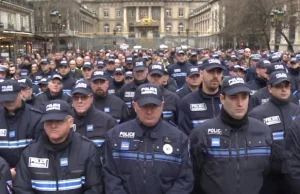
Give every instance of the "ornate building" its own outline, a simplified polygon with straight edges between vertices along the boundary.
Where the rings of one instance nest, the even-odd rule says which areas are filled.
[[[82,3],[90,10],[94,11],[99,17],[99,26],[100,30],[97,34],[97,38],[100,39],[103,44],[108,46],[113,44],[114,41],[116,44],[127,43],[132,45],[139,44],[150,48],[155,47],[163,41],[168,42],[174,46],[185,43],[188,36],[196,33],[193,31],[189,31],[187,35],[185,30],[190,28],[189,23],[189,17],[191,12],[196,8],[206,3],[209,0],[189,0],[185,1],[181,0],[154,0],[150,1],[142,0],[137,1],[135,0],[83,0]],[[180,35],[182,37],[180,41],[179,40]]]

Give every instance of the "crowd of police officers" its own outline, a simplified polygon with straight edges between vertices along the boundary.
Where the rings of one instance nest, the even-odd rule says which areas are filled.
[[[7,59],[0,60],[0,193],[31,194],[59,193],[86,194],[245,194],[293,194],[300,193],[300,94],[300,55],[288,53],[263,51],[252,51],[248,48],[241,50],[214,51],[206,49],[177,50],[173,48],[165,50],[142,49],[138,50],[102,50],[98,51],[55,53],[41,58],[39,54],[19,56],[15,63]]]

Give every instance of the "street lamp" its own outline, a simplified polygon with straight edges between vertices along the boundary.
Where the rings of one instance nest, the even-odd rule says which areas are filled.
[[[189,35],[190,29],[187,28],[186,30],[187,40],[186,44],[188,47],[189,39]]]
[[[270,22],[272,27],[275,28],[275,48],[273,49],[278,50],[279,48],[280,41],[282,26],[282,24],[284,16],[284,12],[280,9],[273,9],[271,13],[270,14]]]
[[[51,22],[54,27],[55,33],[55,51],[59,51],[59,30],[61,26],[61,13],[60,15],[59,11],[54,11],[50,13],[50,18]]]

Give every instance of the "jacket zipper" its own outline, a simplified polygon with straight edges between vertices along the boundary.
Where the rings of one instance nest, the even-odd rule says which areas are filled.
[[[145,143],[144,158],[144,170],[143,168],[144,178],[143,176],[144,179],[143,181],[145,185],[146,181],[146,175],[147,161],[147,151],[148,137],[145,139]]]
[[[212,105],[213,113],[213,117],[216,117],[215,112],[214,98],[212,96]]]
[[[239,153],[238,138],[238,134],[239,133],[235,132],[236,136],[236,145],[237,159],[237,193],[239,193],[240,183],[240,165],[239,161],[240,163],[239,159],[240,161],[239,157]]]

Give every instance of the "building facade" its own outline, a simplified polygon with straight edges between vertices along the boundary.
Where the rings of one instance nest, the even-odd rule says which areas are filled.
[[[0,33],[0,53],[1,57],[7,57],[14,58],[18,55],[22,53],[32,53],[34,43],[36,38],[34,34],[34,19],[33,15],[34,11],[33,4],[29,3],[25,0],[2,0],[0,3],[0,22],[4,25],[4,29]]]
[[[100,30],[97,34],[97,38],[100,39],[102,44],[107,46],[111,45],[115,42],[117,44],[127,43],[133,45],[141,45],[147,47],[157,47],[157,44],[164,42],[169,43],[173,46],[186,42],[187,37],[185,36],[186,31],[189,27],[189,20],[190,14],[195,8],[200,6],[207,2],[207,0],[191,0],[187,1],[177,0],[154,0],[150,1],[142,0],[138,1],[132,0],[83,0],[82,3],[89,9],[97,13],[99,17],[99,26]],[[182,40],[178,40],[181,35]]]

